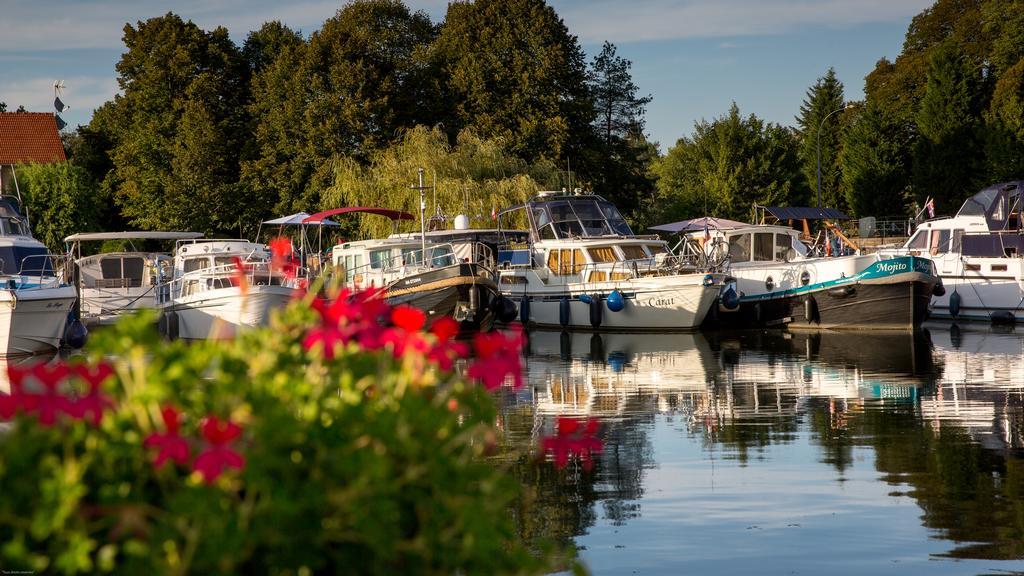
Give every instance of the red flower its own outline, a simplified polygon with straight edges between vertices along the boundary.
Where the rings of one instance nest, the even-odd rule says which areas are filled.
[[[542,438],[541,447],[544,453],[552,453],[555,464],[559,469],[565,467],[571,457],[579,457],[583,464],[584,469],[590,470],[593,464],[591,455],[602,452],[603,442],[596,435],[598,428],[598,421],[593,419],[587,419],[585,423],[580,419],[565,417],[559,417],[557,421],[557,435]]]
[[[393,345],[402,344],[401,348],[404,352],[404,340],[393,335],[387,335],[381,319],[392,312],[383,297],[383,289],[369,289],[360,292],[352,293],[347,290],[342,290],[335,299],[329,301],[318,297],[311,305],[319,313],[321,320],[320,325],[308,332],[303,342],[305,350],[312,350],[318,346],[322,347],[322,354],[329,359],[333,358],[336,345],[356,341],[365,350],[378,350],[390,341]]]
[[[437,338],[439,342],[447,342],[457,335],[459,330],[459,322],[448,316],[442,316],[433,322],[430,330]]]
[[[190,453],[187,441],[179,435],[180,415],[174,407],[166,406],[160,409],[167,432],[163,434],[157,433],[152,433],[145,439],[143,446],[147,448],[155,448],[159,450],[154,460],[154,465],[158,470],[168,459],[180,464],[186,464],[189,458]]]
[[[422,329],[425,324],[426,316],[422,310],[406,305],[399,305],[391,310],[391,319],[394,324],[407,332],[416,332]]]
[[[296,278],[298,272],[299,264],[293,255],[293,249],[291,241],[285,237],[279,236],[270,241],[269,246],[271,253],[271,266],[272,270],[280,272],[288,279],[292,280]]]
[[[13,395],[17,399],[6,403],[16,402],[18,408],[27,413],[32,412],[36,413],[40,423],[45,426],[53,426],[59,413],[67,413],[70,404],[68,399],[59,392],[59,386],[68,376],[69,370],[66,364],[58,363],[51,366],[43,363],[37,363],[27,368],[23,368],[12,364],[8,365],[8,374]],[[25,385],[30,379],[43,388],[38,394],[27,391]]]
[[[91,421],[93,425],[99,425],[104,411],[108,407],[113,406],[113,402],[102,393],[100,388],[103,382],[113,374],[113,368],[109,364],[103,363],[93,367],[82,364],[71,367],[71,373],[85,381],[88,385],[89,389],[86,395],[71,401],[65,410],[73,419],[85,419],[86,415],[91,415]]]
[[[469,377],[480,381],[488,390],[492,390],[502,385],[508,376],[512,377],[514,388],[522,387],[522,368],[520,355],[524,340],[521,330],[511,330],[506,334],[497,331],[490,333],[481,333],[476,335],[474,339],[477,360],[469,366],[467,373]]]
[[[233,269],[232,274],[232,284],[239,287],[241,295],[244,295],[248,293],[248,285],[247,274],[244,262],[242,260],[239,256],[232,256]]]
[[[193,465],[193,469],[201,474],[209,485],[213,483],[223,472],[227,468],[233,468],[241,470],[245,464],[244,458],[235,450],[227,446],[241,434],[241,427],[229,421],[220,421],[215,415],[206,417],[202,426],[202,434],[211,446],[198,455]]]

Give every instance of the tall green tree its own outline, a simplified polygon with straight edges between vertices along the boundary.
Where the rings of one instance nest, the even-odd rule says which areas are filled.
[[[587,89],[587,71],[582,49],[554,10],[542,0],[477,0],[450,3],[443,29],[432,50],[442,71],[442,88],[448,100],[452,116],[445,129],[453,135],[465,127],[472,127],[485,138],[501,138],[512,147],[512,151],[528,161],[543,158],[557,161],[561,166],[566,158],[579,165],[591,143],[593,108]]]
[[[824,76],[819,78],[814,85],[807,90],[797,121],[801,137],[800,155],[802,171],[810,188],[815,191],[815,202],[820,201],[822,205],[846,211],[846,199],[841,190],[842,178],[842,166],[839,160],[843,128],[844,86],[837,78],[834,69],[830,67]],[[820,179],[820,196],[817,194]]]
[[[31,221],[33,235],[55,253],[62,253],[64,248],[63,238],[74,233],[95,230],[102,226],[101,218],[105,206],[109,205],[109,200],[84,168],[67,162],[45,163],[36,163],[18,166],[18,180],[24,203]]]
[[[627,217],[635,222],[643,216],[644,200],[650,198],[654,183],[649,174],[650,145],[644,134],[645,108],[652,100],[652,96],[638,96],[638,88],[631,78],[631,61],[617,55],[615,46],[606,41],[600,53],[593,59],[588,72],[588,85],[596,114],[593,127],[597,137],[595,171],[591,175],[593,190],[620,206]]]
[[[710,121],[697,122],[692,136],[680,139],[664,158],[655,163],[654,171],[658,178],[659,220],[669,220],[709,215],[749,221],[753,203],[765,205],[800,205],[806,202],[808,194],[806,181],[801,172],[798,141],[792,130],[773,123],[766,123],[754,115],[743,117],[734,102],[727,114]]]
[[[239,230],[241,210],[247,203],[246,194],[238,186],[239,154],[246,136],[247,67],[224,27],[208,32],[172,13],[124,27],[124,41],[127,49],[116,66],[123,95],[116,97],[102,116],[115,140],[110,154],[114,168],[104,181],[127,219],[135,226],[151,229],[193,229],[205,232],[233,232]]]
[[[988,168],[986,172],[990,182],[999,182],[1014,179],[1024,178],[1024,57],[1016,64],[1004,72],[996,84],[990,106],[985,115],[986,119],[985,149]]]
[[[907,176],[909,159],[902,146],[898,132],[898,126],[886,120],[878,106],[873,101],[861,106],[855,113],[847,131],[840,157],[846,204],[855,216],[900,217],[904,215],[907,195],[909,191]]]
[[[257,30],[250,32],[247,36],[242,48],[242,54],[249,67],[252,74],[257,74],[274,62],[283,51],[296,48],[304,43],[302,35],[277,20],[266,22]]]
[[[929,69],[926,90],[916,117],[919,136],[913,150],[913,195],[919,203],[929,196],[935,199],[940,210],[955,210],[966,197],[973,193],[979,184],[983,162],[979,135],[981,95],[979,87],[980,73],[955,42],[947,42],[933,53]]]
[[[413,13],[398,0],[360,0],[347,4],[304,44],[289,41],[254,80],[252,112],[257,121],[255,158],[245,163],[243,182],[257,193],[260,202],[281,213],[318,207],[321,193],[333,183],[334,164],[343,157],[366,163],[374,152],[401,138],[402,132],[419,124],[431,125],[438,121],[437,94],[429,88],[432,73],[426,51],[438,32],[424,12]]]

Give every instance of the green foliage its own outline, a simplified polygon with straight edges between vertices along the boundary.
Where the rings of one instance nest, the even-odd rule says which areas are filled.
[[[615,46],[605,41],[601,53],[594,58],[588,73],[588,84],[596,114],[593,126],[597,140],[595,148],[598,157],[592,170],[592,190],[613,202],[634,222],[646,217],[643,210],[649,206],[655,184],[650,176],[649,168],[652,159],[657,156],[656,146],[648,142],[644,134],[644,109],[652,100],[652,96],[639,97],[630,73],[631,61],[617,56]]]
[[[303,350],[302,336],[315,322],[309,307],[297,302],[267,328],[248,331],[231,342],[163,342],[153,328],[153,314],[128,318],[112,329],[96,333],[89,354],[93,362],[112,358],[115,376],[104,381],[104,391],[117,402],[98,427],[68,419],[48,428],[23,415],[0,438],[0,559],[5,569],[68,574],[432,574],[540,574],[552,570],[546,558],[529,553],[518,540],[508,508],[518,492],[515,480],[484,458],[495,437],[493,398],[451,374],[425,368],[418,353],[395,359],[389,351],[367,352],[352,344],[332,360]],[[182,414],[181,437],[194,438],[203,418],[211,414],[241,424],[243,436],[234,443],[245,458],[244,470],[228,473],[209,486],[184,466],[169,462],[157,470],[142,442],[152,433],[166,431],[159,408],[174,404]]]
[[[100,226],[99,217],[109,202],[85,169],[72,163],[61,162],[42,164],[35,163],[17,167],[17,174],[23,200],[31,221],[33,235],[55,253],[62,253],[64,249],[64,238],[76,232],[95,230]]]
[[[247,66],[223,27],[207,33],[172,13],[125,27],[124,39],[127,49],[117,65],[123,95],[116,98],[102,118],[114,143],[110,154],[114,166],[105,183],[131,224],[146,229],[191,229],[206,232],[238,230],[242,210],[248,199],[238,185],[238,158],[246,137]]]
[[[256,192],[261,205],[283,214],[314,207],[320,202],[320,195],[333,181],[334,163],[343,157],[364,161],[375,151],[392,143],[404,130],[419,124],[434,124],[435,95],[426,87],[431,71],[425,60],[427,48],[437,31],[424,12],[412,13],[398,0],[361,0],[347,4],[304,44],[288,42],[276,60],[254,79],[252,113],[256,120],[257,157],[243,167],[245,184]]]
[[[944,43],[933,55],[929,70],[926,90],[916,117],[919,136],[913,151],[913,193],[916,200],[923,202],[928,195],[935,199],[938,206],[953,208],[959,206],[966,197],[974,193],[979,184],[979,173],[982,160],[979,138],[981,96],[977,79],[979,75],[973,65],[955,43]]]
[[[374,206],[407,211],[417,216],[417,222],[409,228],[419,230],[419,193],[409,188],[416,183],[418,168],[425,168],[425,185],[436,187],[436,192],[427,190],[428,216],[437,210],[450,217],[460,213],[469,216],[471,227],[493,227],[492,212],[532,197],[539,189],[549,189],[558,183],[558,170],[545,161],[530,165],[507,151],[500,140],[479,138],[472,130],[463,130],[454,146],[449,146],[447,138],[439,127],[431,130],[419,127],[406,133],[401,142],[375,154],[367,166],[348,159],[338,162],[334,186],[324,193],[322,209],[353,205]],[[392,233],[390,220],[377,216],[362,216],[354,233],[359,238],[379,237]]]
[[[843,170],[839,160],[843,127],[843,108],[845,104],[843,86],[837,78],[833,68],[829,68],[825,76],[818,79],[814,86],[808,89],[797,120],[801,136],[800,155],[802,170],[809,188],[814,191],[815,204],[818,198],[819,158],[820,162],[820,198],[822,205],[842,210],[847,210],[846,200],[841,190]]]
[[[985,142],[986,158],[989,173],[993,181],[1004,181],[1024,177],[1024,58],[1021,59],[1004,73],[996,84],[989,110],[986,112],[987,126]]]
[[[483,137],[501,139],[510,144],[512,152],[529,161],[542,158],[552,160],[561,165],[563,159],[577,160],[583,157],[594,109],[587,93],[586,70],[582,49],[555,11],[542,0],[479,0],[450,3],[444,25],[432,51],[442,73],[443,90],[452,108],[453,118],[444,124],[451,136],[471,126]]]
[[[302,45],[304,41],[300,33],[291,29],[279,21],[274,20],[263,24],[260,29],[250,32],[242,48],[242,55],[250,69],[251,73],[256,74],[272,64],[283,51],[296,48]]]
[[[843,188],[845,192],[847,205],[855,216],[898,217],[904,215],[907,190],[906,172],[909,159],[899,143],[898,127],[888,122],[873,101],[863,106],[855,113],[847,132],[840,158],[843,168]]]
[[[667,221],[696,217],[704,214],[749,221],[753,203],[765,205],[804,205],[808,195],[805,179],[800,173],[797,139],[789,129],[760,120],[753,114],[744,119],[734,103],[727,114],[710,122],[701,121],[696,124],[692,138],[683,138],[653,167],[658,179],[659,221]]]

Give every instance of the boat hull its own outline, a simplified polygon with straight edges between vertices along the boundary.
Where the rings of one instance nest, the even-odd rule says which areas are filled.
[[[289,287],[274,285],[248,286],[248,292],[243,295],[237,287],[231,287],[205,291],[198,294],[177,299],[164,309],[163,325],[173,325],[174,337],[189,340],[212,339],[228,339],[234,337],[240,329],[267,325],[273,310],[285,307],[292,299],[297,289]],[[174,315],[174,320],[168,322],[167,317],[170,313]]]
[[[426,312],[428,324],[443,316],[452,317],[460,323],[460,332],[488,331],[493,325],[495,302],[502,297],[495,282],[476,263],[463,263],[404,277],[389,285],[384,295],[391,306],[408,305]]]
[[[932,273],[932,263],[926,259],[906,257],[900,259],[877,262],[857,276],[775,293],[741,296],[737,311],[725,311],[720,308],[707,319],[709,327],[719,328],[788,327],[792,330],[915,330],[928,317],[930,301],[938,280]]]
[[[57,350],[61,345],[70,312],[77,298],[75,290],[72,286],[57,286],[48,288],[36,288],[24,290],[0,290],[0,355],[10,356],[32,354]]]
[[[502,292],[516,303],[521,313],[525,301],[528,308],[526,323],[532,328],[585,331],[656,332],[691,331],[697,329],[717,299],[720,284],[706,282],[704,274],[691,276],[659,276],[614,282],[574,283],[564,284],[564,291],[557,288],[545,291],[518,291],[513,288]],[[622,295],[624,304],[619,312],[611,311],[606,300],[614,289]],[[597,305],[599,322],[595,325],[592,309]],[[563,307],[567,307],[568,313],[563,315]]]

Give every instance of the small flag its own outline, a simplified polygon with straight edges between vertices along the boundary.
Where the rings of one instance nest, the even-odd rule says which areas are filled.
[[[54,104],[55,109],[59,113],[64,112],[67,107],[66,106],[59,97],[55,97]]]
[[[929,199],[925,206],[927,209],[930,218],[935,218],[935,206],[934,199]]]
[[[492,209],[491,216],[492,220],[497,220],[497,216],[496,207],[495,207],[492,202]]]

